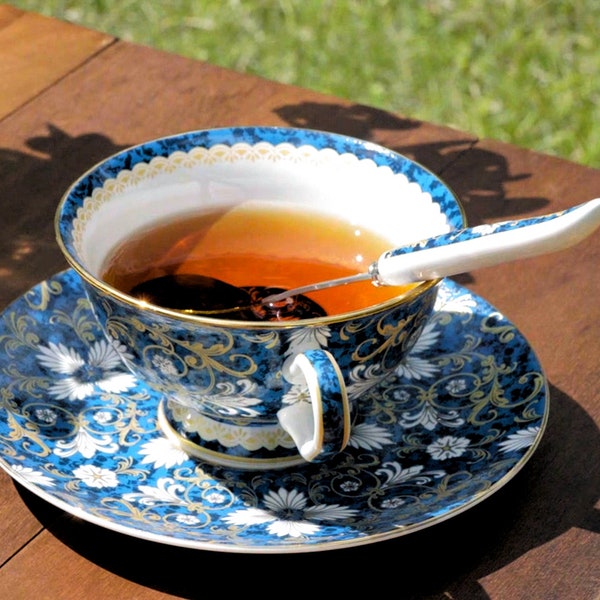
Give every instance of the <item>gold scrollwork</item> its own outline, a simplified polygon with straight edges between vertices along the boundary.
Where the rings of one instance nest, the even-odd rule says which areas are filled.
[[[386,363],[386,355],[391,351],[404,343],[408,336],[407,328],[415,319],[415,315],[411,315],[406,318],[393,323],[386,323],[386,316],[382,317],[377,324],[377,331],[378,337],[374,336],[369,339],[365,340],[358,345],[352,354],[352,359],[360,363],[372,362],[379,356],[382,363]]]
[[[21,425],[21,419],[18,419],[13,412],[7,410],[5,417],[10,430],[9,440],[13,442],[17,441],[22,442],[22,447],[29,454],[34,456],[43,457],[49,456],[51,452],[49,447],[40,433],[39,427],[32,423],[27,421],[25,425]]]
[[[96,332],[98,325],[95,319],[90,318],[90,305],[88,300],[84,298],[79,298],[76,303],[74,311],[70,312],[55,310],[48,321],[53,325],[71,328],[81,341],[92,342],[96,339]]]
[[[0,335],[0,342],[6,354],[12,355],[23,347],[35,349],[40,341],[38,334],[29,330],[36,325],[35,319],[31,316],[25,315],[18,316],[17,312],[10,312],[5,318],[5,323],[9,331],[9,334]]]
[[[59,296],[62,292],[62,284],[54,278],[40,283],[37,290],[33,289],[28,291],[24,297],[30,308],[35,311],[43,311],[47,309],[52,296]],[[37,292],[39,292],[39,299],[36,303]]]
[[[512,324],[497,325],[492,323],[497,322],[500,315],[495,311],[484,317],[481,321],[480,325],[481,329],[484,333],[490,333],[496,336],[501,342],[506,344],[512,341],[515,337],[515,328]]]
[[[107,319],[106,328],[111,336],[123,342],[128,346],[135,347],[136,343],[131,334],[131,329],[148,335],[155,345],[143,348],[144,354],[149,355],[153,351],[160,352],[173,361],[190,369],[197,370],[205,370],[211,382],[208,388],[212,388],[217,378],[217,373],[243,378],[257,371],[257,366],[253,358],[245,354],[232,352],[235,346],[235,340],[233,334],[225,330],[218,330],[219,341],[208,346],[204,346],[201,339],[191,340],[178,339],[170,334],[168,327],[157,324],[150,327],[137,317],[128,318],[112,316]],[[271,337],[265,337],[265,343],[272,343]],[[182,372],[177,374],[182,377]]]

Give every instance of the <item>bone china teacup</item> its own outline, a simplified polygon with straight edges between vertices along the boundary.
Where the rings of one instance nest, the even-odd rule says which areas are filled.
[[[361,393],[379,382],[397,368],[418,337],[432,311],[439,281],[420,282],[408,290],[389,290],[390,296],[374,304],[322,316],[280,321],[250,321],[191,314],[152,304],[104,280],[104,265],[112,251],[138,231],[153,227],[156,223],[203,212],[227,213],[257,199],[275,208],[284,206],[334,218],[380,236],[390,248],[465,226],[462,209],[450,190],[432,173],[407,158],[372,143],[336,134],[289,128],[247,127],[194,131],[148,142],[113,155],[87,172],[68,189],[57,208],[56,221],[57,242],[71,266],[78,274],[100,325],[136,377],[160,393],[159,422],[165,434],[180,443],[185,451],[210,463],[237,468],[262,469],[326,461],[344,449],[351,434],[353,407],[361,401]],[[243,230],[257,247],[262,243],[251,220]],[[355,283],[334,292],[352,298]],[[295,242],[300,249],[311,244],[302,237]]]

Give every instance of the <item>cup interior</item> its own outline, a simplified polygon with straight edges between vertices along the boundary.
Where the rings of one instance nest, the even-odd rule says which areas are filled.
[[[85,174],[69,188],[58,207],[56,221],[58,242],[71,265],[93,280],[101,278],[101,268],[108,253],[134,231],[164,219],[196,212],[231,208],[250,201],[292,206],[298,209],[327,214],[365,228],[388,240],[391,248],[464,226],[462,209],[449,188],[427,169],[405,157],[375,144],[335,134],[284,128],[258,128],[254,127],[190,132],[141,144],[108,158]]]

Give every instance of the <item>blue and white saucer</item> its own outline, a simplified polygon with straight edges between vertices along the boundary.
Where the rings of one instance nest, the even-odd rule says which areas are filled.
[[[67,270],[34,287],[5,310],[0,319],[0,466],[24,487],[59,508],[98,525],[139,538],[196,549],[254,553],[292,553],[349,547],[400,536],[436,524],[469,508],[498,490],[522,468],[540,441],[548,416],[548,387],[537,358],[518,330],[488,303],[450,280],[443,283],[433,318],[411,354],[393,377],[374,388],[365,389],[348,449],[331,462],[256,473],[215,467],[188,456],[161,433],[157,425],[158,396],[125,371],[114,348],[101,335],[75,273]]]

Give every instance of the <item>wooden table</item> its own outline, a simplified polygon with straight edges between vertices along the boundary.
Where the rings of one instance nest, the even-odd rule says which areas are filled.
[[[352,597],[359,580],[372,595],[420,599],[600,599],[600,523],[597,506],[600,493],[600,286],[600,233],[562,253],[483,270],[457,279],[493,304],[518,326],[537,353],[549,380],[551,399],[550,423],[535,455],[512,481],[478,506],[436,526],[385,542],[327,552],[267,555],[228,554],[163,545],[112,532],[62,512],[21,487],[2,471],[0,481],[0,597],[9,599],[203,597],[220,583],[227,598],[251,592],[284,594],[279,587],[270,591],[264,579],[277,573],[294,588],[313,594],[310,570],[318,574],[319,596]],[[0,308],[66,266],[54,241],[53,214],[58,201],[68,184],[94,163],[119,149],[155,137],[192,129],[251,124],[301,126],[338,132],[376,141],[418,160],[447,181],[463,201],[471,224],[552,212],[600,195],[600,171],[553,157],[306,90],[253,77],[115,39],[103,34],[0,4]]]

